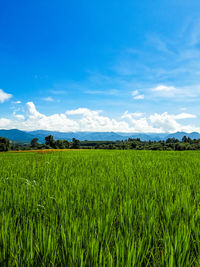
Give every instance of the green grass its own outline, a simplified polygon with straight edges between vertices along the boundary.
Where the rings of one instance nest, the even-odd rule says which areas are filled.
[[[25,153],[0,153],[0,266],[121,266],[200,266],[200,152],[114,151],[93,151],[79,151],[53,152],[49,154]]]

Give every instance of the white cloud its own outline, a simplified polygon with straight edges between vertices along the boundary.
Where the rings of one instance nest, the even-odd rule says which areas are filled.
[[[131,114],[135,117],[140,117],[144,116],[145,113],[135,112]]]
[[[13,114],[14,117],[18,119],[23,119],[21,120],[25,119],[25,116],[21,114],[16,114],[16,111],[14,111]],[[19,108],[19,110],[20,110],[20,109]]]
[[[152,87],[152,91],[162,91],[167,92],[176,91],[176,88],[173,86],[158,85],[157,87],[153,88]]]
[[[149,125],[148,119],[147,117],[143,117],[136,119],[134,115],[134,113],[129,113],[127,110],[122,116],[121,118],[123,119],[127,119],[127,120],[129,124],[131,129],[133,129],[132,132],[152,132],[157,133],[155,132],[160,132],[160,129],[157,129]]]
[[[138,90],[134,90],[132,93],[132,96],[135,96],[139,94],[139,91]]]
[[[175,115],[174,118],[177,119],[183,119],[196,118],[196,115],[187,113],[180,113],[182,114]]]
[[[136,100],[140,100],[144,99],[144,95],[142,94],[140,95],[138,95],[133,98]]]
[[[1,89],[0,90],[0,103],[3,103],[8,100],[12,97],[12,95],[5,92]]]
[[[188,132],[195,131],[199,131],[200,129],[190,125],[181,125],[177,120],[193,118],[197,117],[195,115],[186,113],[182,113],[177,115],[171,115],[166,112],[165,112],[161,114],[154,113],[156,114],[154,114],[149,116],[149,119],[152,126],[156,128],[160,129],[161,132],[169,132],[184,131]]]
[[[0,128],[3,129],[9,129],[13,127],[10,125],[12,125],[12,121],[8,119],[4,118],[0,118]]]
[[[77,115],[82,115],[82,117],[81,118],[77,120],[79,129],[77,130],[82,131],[128,131],[129,127],[128,123],[127,123],[123,121],[118,121],[114,119],[111,119],[102,115],[99,114],[103,112],[100,110],[92,110],[85,108],[79,108],[75,110],[70,110],[65,113],[68,115],[72,115],[70,116]]]
[[[19,101],[14,101],[11,103],[16,104],[21,104],[23,102]]]
[[[43,98],[43,100],[49,102],[53,102],[55,100],[51,97],[45,97],[47,98]]]
[[[159,97],[173,97],[178,95],[182,95],[180,94],[184,92],[182,91],[184,90],[178,89],[177,88],[173,86],[159,85],[155,87],[150,89],[150,90],[153,94],[154,96]]]
[[[168,98],[172,98],[177,101],[182,101],[182,102],[198,100],[196,99],[199,98],[200,91],[200,87],[199,85],[193,86],[187,86],[178,88],[173,86],[159,85],[157,86],[149,89],[150,94],[154,97]]]
[[[37,111],[35,106],[33,102],[28,102],[26,103],[28,115],[30,119],[38,119],[43,118],[46,116],[42,114]]]
[[[69,115],[81,115],[86,116],[93,115],[95,116],[102,112],[103,111],[93,111],[87,108],[78,108],[78,109],[66,111],[66,114]]]
[[[193,114],[186,113],[182,113],[175,115],[171,115],[166,112],[165,112],[161,114],[156,113],[145,117],[145,116],[135,120],[134,113],[130,113],[127,111],[122,115],[122,119],[128,119],[132,124],[133,125],[136,132],[152,132],[156,133],[169,132],[184,131],[189,132],[196,131],[200,131],[200,128],[195,127],[190,125],[183,125],[176,121],[178,120],[193,118],[197,117]]]
[[[165,112],[161,114],[156,113],[147,116],[143,113],[130,113],[127,111],[118,119],[110,118],[106,116],[102,115],[103,111],[95,110],[91,110],[87,108],[80,108],[73,110],[69,110],[64,113],[54,114],[47,116],[39,112],[36,108],[33,102],[28,102],[26,105],[26,114],[19,114],[13,113],[15,119],[0,118],[0,129],[12,129],[17,128],[21,130],[39,130],[39,129],[64,132],[73,131],[89,131],[94,132],[99,131],[103,132],[107,131],[120,132],[152,132],[156,133],[169,132],[184,131],[188,132],[195,131],[200,131],[200,129],[189,124],[190,125],[181,124],[178,120],[192,119],[196,117],[194,114],[187,113],[173,114],[169,114]]]
[[[15,117],[18,119],[25,119],[24,115],[20,114],[15,114]]]
[[[133,97],[133,99],[138,100],[144,99],[144,94],[140,94],[138,90],[135,90],[131,93]]]

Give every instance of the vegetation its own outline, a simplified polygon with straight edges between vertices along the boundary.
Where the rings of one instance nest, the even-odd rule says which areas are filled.
[[[7,151],[8,151],[10,147],[10,143],[8,139],[3,137],[0,137],[0,152]]]
[[[123,150],[127,149],[142,150],[172,150],[176,151],[193,150],[200,150],[200,139],[192,139],[188,137],[184,136],[180,142],[178,139],[173,138],[169,138],[164,141],[142,141],[138,138],[134,139],[129,138],[128,140],[120,141],[80,141],[74,138],[73,138],[71,142],[67,140],[54,140],[54,137],[51,135],[45,137],[45,144],[39,143],[37,138],[33,139],[30,144],[28,143],[24,144],[12,143],[9,144],[8,140],[4,138],[0,138],[0,151],[17,150],[43,149],[70,149],[68,148],[75,149],[80,149],[78,148],[87,149],[118,149]],[[5,145],[5,139],[7,143]]]
[[[34,138],[33,140],[32,138],[31,145],[32,148],[36,148],[40,145],[36,142],[38,142],[38,138]]]
[[[43,154],[39,152],[17,153],[0,153],[0,159],[0,266],[200,266],[200,205],[200,152],[196,151],[179,152],[169,151],[150,151],[76,150],[78,151],[57,152],[45,151]]]

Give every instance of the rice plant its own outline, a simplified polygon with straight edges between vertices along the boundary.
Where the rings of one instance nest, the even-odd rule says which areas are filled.
[[[196,151],[179,152],[137,151],[118,151],[79,150],[75,151],[64,151],[45,153],[0,153],[0,266],[200,266],[200,152]]]

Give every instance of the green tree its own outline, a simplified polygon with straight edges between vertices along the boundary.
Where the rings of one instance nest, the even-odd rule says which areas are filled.
[[[63,144],[65,149],[69,148],[70,144],[67,140],[63,140]]]
[[[55,148],[55,144],[54,137],[51,135],[49,135],[45,137],[45,143],[46,145],[51,147],[54,148]]]
[[[181,151],[186,150],[186,147],[184,143],[179,143],[181,142],[175,144],[175,150],[177,151]]]
[[[131,149],[135,149],[137,145],[137,143],[135,142],[131,142],[130,147]]]
[[[188,143],[188,139],[185,135],[182,139],[182,142],[186,143],[187,141]]]
[[[125,142],[122,141],[120,147],[122,150],[126,149],[126,145]]]
[[[64,149],[65,147],[64,141],[62,140],[56,140],[55,143],[56,148],[60,149]]]
[[[115,146],[113,144],[109,144],[108,147],[108,149],[115,149]]]
[[[80,147],[80,141],[78,139],[74,138],[72,140],[72,144],[71,148],[74,149],[79,149]]]
[[[10,142],[7,138],[1,137],[0,138],[0,152],[7,151],[8,151],[10,146]]]
[[[166,141],[166,143],[178,143],[179,141],[179,140],[173,137],[174,138],[168,138]]]
[[[39,144],[37,143],[38,139],[39,138],[34,138],[33,140],[32,138],[31,145],[32,148],[37,148]]]

